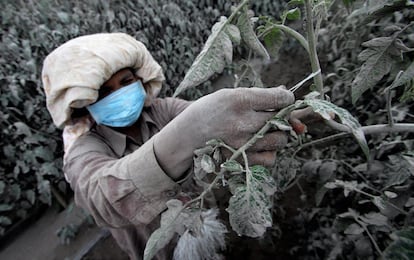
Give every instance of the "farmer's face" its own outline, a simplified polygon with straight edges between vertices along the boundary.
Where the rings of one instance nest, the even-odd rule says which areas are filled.
[[[119,71],[112,75],[110,79],[103,83],[99,91],[99,95],[98,100],[99,100],[107,96],[113,92],[138,80],[140,79],[131,71],[132,70],[127,68]]]

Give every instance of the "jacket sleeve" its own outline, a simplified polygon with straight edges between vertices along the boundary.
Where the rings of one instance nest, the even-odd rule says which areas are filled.
[[[90,212],[99,226],[119,227],[131,225],[137,225],[148,224],[166,208],[165,203],[176,196],[182,188],[170,178],[160,167],[154,154],[152,137],[134,152],[119,159],[115,155],[106,143],[95,134],[90,133],[78,139],[68,153],[64,171],[67,179],[74,191],[76,204]]]

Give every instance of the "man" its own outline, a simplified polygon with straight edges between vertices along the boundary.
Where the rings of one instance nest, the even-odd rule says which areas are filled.
[[[192,188],[191,170],[193,151],[204,146],[209,139],[220,139],[237,149],[256,133],[275,112],[267,112],[280,109],[294,102],[294,95],[283,88],[224,89],[191,102],[170,98],[160,99],[156,98],[164,78],[161,67],[154,60],[143,44],[122,32],[82,36],[69,41],[56,49],[45,59],[42,74],[48,109],[56,125],[64,130],[65,151],[64,166],[65,176],[74,191],[76,204],[85,209],[93,216],[97,224],[108,228],[123,250],[127,252],[131,259],[141,259],[149,235],[159,226],[159,216],[165,209],[167,200],[189,195]],[[287,138],[283,132],[275,131],[267,134],[248,150],[249,161],[253,164],[271,165],[274,161],[275,151],[285,146]],[[160,259],[171,259],[172,244],[156,256]]]

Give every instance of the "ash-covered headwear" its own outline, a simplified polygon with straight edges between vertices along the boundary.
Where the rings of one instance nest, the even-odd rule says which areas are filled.
[[[148,98],[155,97],[159,94],[164,77],[161,66],[157,63],[144,45],[129,35],[122,33],[102,33],[77,37],[65,43],[50,53],[46,58],[43,65],[42,76],[43,85],[46,95],[46,104],[54,122],[57,127],[62,128],[66,122],[70,121],[73,109],[85,107],[95,102],[98,98],[100,86],[106,81],[115,73],[124,68],[131,68],[135,70],[137,75],[150,87],[146,89]]]

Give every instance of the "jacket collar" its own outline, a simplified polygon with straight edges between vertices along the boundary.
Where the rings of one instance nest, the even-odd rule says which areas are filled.
[[[98,134],[103,137],[105,141],[111,148],[116,154],[119,157],[123,156],[127,147],[127,141],[132,141],[132,139],[126,135],[115,130],[114,129],[104,125],[95,125],[95,129]],[[143,111],[137,123],[138,123],[140,129],[140,133],[142,141],[144,142],[150,138],[149,128],[148,124],[152,124],[156,125],[155,121],[152,119],[146,111]]]

